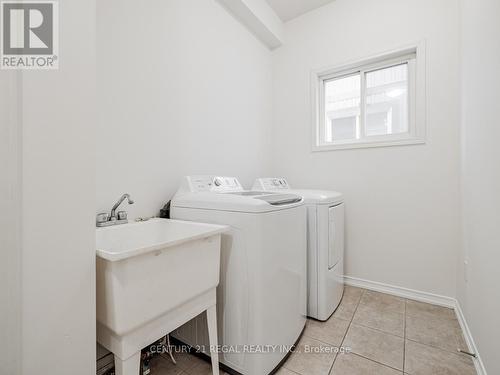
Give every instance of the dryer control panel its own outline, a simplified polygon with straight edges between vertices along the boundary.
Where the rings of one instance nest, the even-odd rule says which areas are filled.
[[[252,189],[255,190],[267,191],[286,190],[290,189],[290,185],[289,187],[287,180],[283,178],[260,178],[255,181],[255,182]]]

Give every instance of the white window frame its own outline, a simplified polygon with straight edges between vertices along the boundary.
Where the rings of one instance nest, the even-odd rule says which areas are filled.
[[[312,151],[327,151],[345,149],[392,146],[403,145],[422,144],[426,142],[426,132],[425,61],[425,45],[423,41],[410,46],[375,56],[336,66],[311,71],[312,134]],[[408,133],[393,134],[364,137],[363,133],[360,139],[335,141],[326,143],[320,143],[326,137],[321,133],[325,131],[324,86],[326,81],[360,73],[361,83],[361,94],[360,107],[362,122],[360,131],[364,133],[365,115],[365,73],[372,71],[408,62]]]

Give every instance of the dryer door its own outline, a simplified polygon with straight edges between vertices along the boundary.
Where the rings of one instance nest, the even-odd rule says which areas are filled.
[[[329,263],[329,269],[331,269],[342,259],[344,250],[344,203],[340,204],[329,208],[329,245],[328,243],[329,251],[328,261]]]

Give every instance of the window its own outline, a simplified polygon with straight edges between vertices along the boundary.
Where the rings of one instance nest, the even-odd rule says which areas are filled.
[[[344,67],[313,73],[313,93],[317,99],[314,104],[314,150],[318,151],[347,148],[384,146],[393,145],[423,143],[425,138],[425,125],[424,94],[425,74],[423,63],[417,66],[417,48],[387,55]],[[419,60],[423,53],[419,48]]]

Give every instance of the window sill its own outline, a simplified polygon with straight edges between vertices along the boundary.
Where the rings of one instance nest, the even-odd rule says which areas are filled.
[[[385,147],[411,145],[425,144],[426,143],[425,139],[417,138],[408,138],[406,139],[381,141],[342,143],[322,145],[313,145],[312,152],[319,152],[340,150],[364,148]]]

